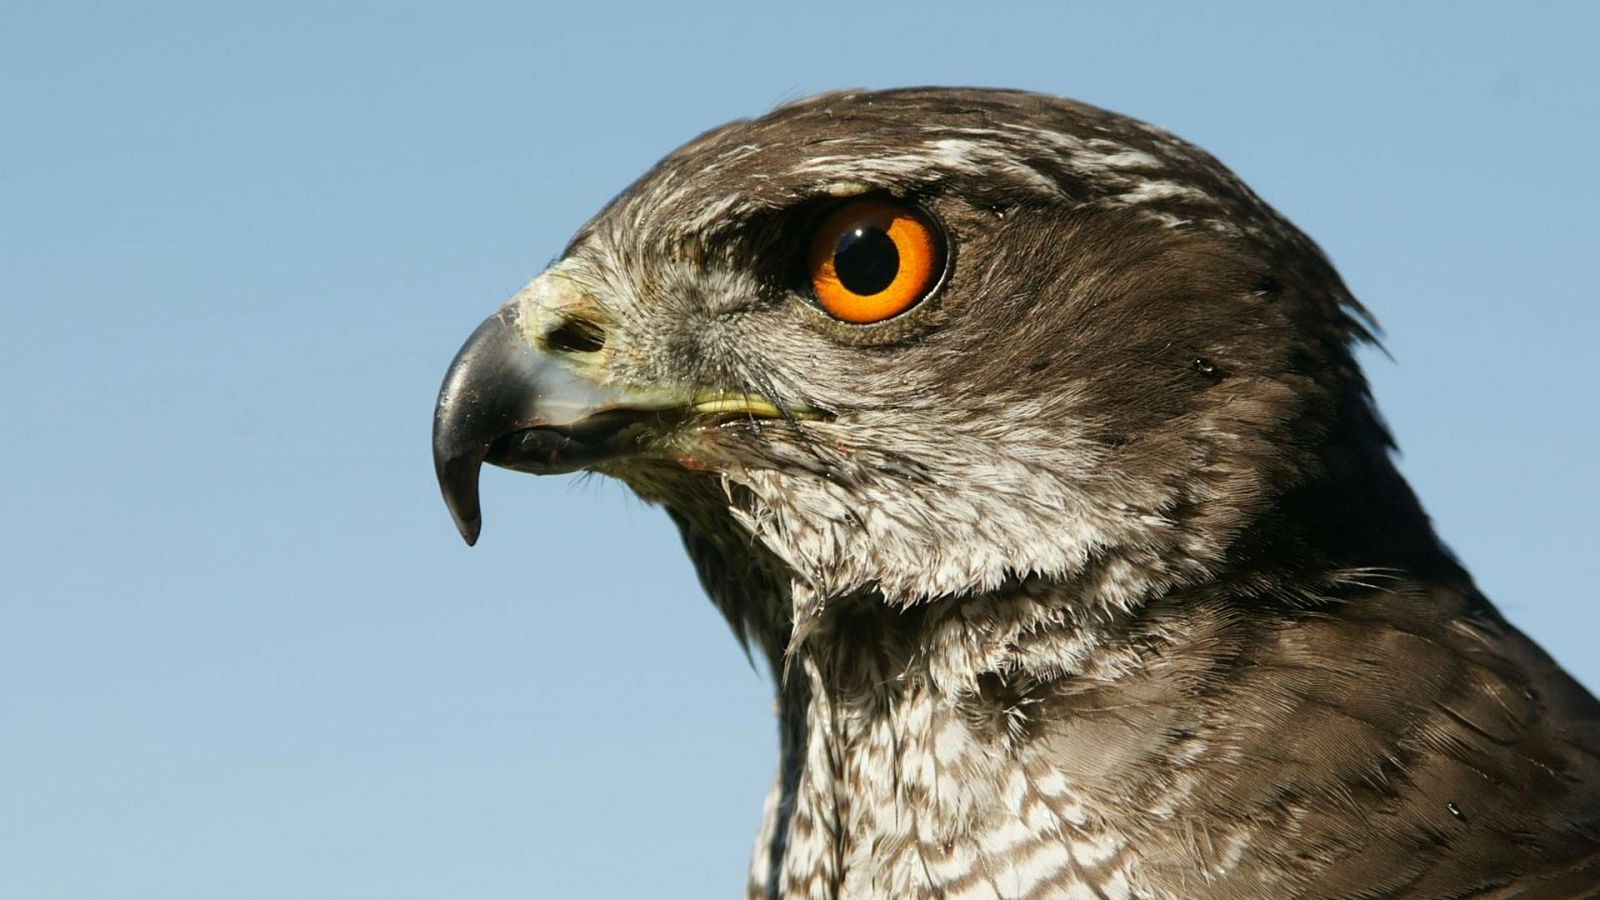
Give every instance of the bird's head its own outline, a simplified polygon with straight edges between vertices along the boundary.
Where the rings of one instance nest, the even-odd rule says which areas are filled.
[[[1091,591],[1115,603],[1213,572],[1286,493],[1324,477],[1335,442],[1383,457],[1383,438],[1349,347],[1364,334],[1360,311],[1319,251],[1210,156],[1160,130],[1089,106],[1020,92],[923,89],[825,95],[707,133],[663,160],[580,230],[563,256],[480,327],[451,366],[437,406],[433,447],[444,495],[469,543],[479,533],[478,472],[483,462],[542,474],[587,469],[619,477],[729,555],[759,547],[814,599],[868,592],[896,605],[988,589],[1022,576],[1081,577]]]

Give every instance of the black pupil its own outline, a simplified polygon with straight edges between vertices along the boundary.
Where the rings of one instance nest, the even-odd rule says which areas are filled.
[[[878,294],[892,284],[898,272],[900,260],[896,245],[887,232],[879,226],[867,224],[856,228],[843,235],[836,246],[833,260],[835,273],[839,281],[845,288],[858,295],[868,296]]]

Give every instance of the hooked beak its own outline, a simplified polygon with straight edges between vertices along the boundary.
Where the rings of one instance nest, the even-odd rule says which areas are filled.
[[[775,419],[798,412],[781,410],[765,398],[730,392],[681,390],[670,386],[632,386],[615,384],[607,378],[605,314],[553,271],[542,276],[474,330],[449,367],[438,397],[433,424],[433,453],[437,479],[458,530],[470,546],[482,531],[478,479],[483,463],[540,474],[569,472],[645,448],[655,436],[690,423],[714,423],[737,419]]]
[[[541,351],[525,339],[516,322],[517,311],[513,302],[500,309],[474,331],[448,368],[437,402],[433,430],[433,450],[436,472],[443,495],[458,528],[468,545],[474,544],[482,527],[478,485],[482,463],[530,463],[533,470],[555,471],[564,460],[581,460],[593,447],[563,429],[587,418],[592,411],[611,405],[618,397],[575,373],[555,356]]]

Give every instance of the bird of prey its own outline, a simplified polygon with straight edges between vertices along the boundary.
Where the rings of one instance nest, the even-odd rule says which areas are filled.
[[[1352,348],[1371,337],[1369,319],[1319,248],[1210,155],[1153,126],[1080,103],[1027,93],[964,88],[825,94],[710,131],[665,158],[580,229],[561,258],[479,327],[449,367],[434,416],[434,461],[446,500],[469,543],[480,531],[477,477],[483,462],[541,474],[586,470],[616,477],[671,515],[710,598],[775,674],[781,755],[746,889],[752,898],[1568,898],[1600,894],[1600,704],[1492,607],[1440,541],[1401,475]]]

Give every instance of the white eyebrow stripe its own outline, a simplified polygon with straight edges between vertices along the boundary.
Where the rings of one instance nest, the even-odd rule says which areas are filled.
[[[1198,202],[1210,201],[1210,195],[1203,191],[1190,185],[1164,180],[1137,181],[1130,189],[1107,198],[1110,202],[1126,205],[1131,205],[1165,200],[1180,199]]]
[[[810,176],[829,181],[894,180],[940,172],[967,175],[999,174],[1016,179],[1034,192],[1045,196],[1058,197],[1062,195],[1061,187],[1055,180],[994,143],[963,137],[943,137],[925,141],[912,149],[896,153],[871,156],[848,154],[815,156],[790,168],[789,175]]]
[[[1216,201],[1208,191],[1174,174],[1193,162],[1181,141],[1156,128],[1142,129],[1140,148],[1094,132],[1089,136],[1020,123],[1001,122],[989,127],[967,125],[925,129],[923,138],[886,151],[851,135],[811,140],[808,150],[832,150],[791,163],[787,169],[766,174],[750,171],[738,179],[743,185],[727,194],[696,198],[702,175],[742,170],[769,146],[762,139],[747,140],[713,152],[705,164],[693,171],[669,171],[629,202],[635,230],[667,230],[688,235],[714,229],[721,222],[752,209],[770,207],[776,197],[762,197],[761,182],[799,179],[824,196],[843,196],[953,176],[991,178],[1043,199],[1058,201],[1073,194],[1075,179],[1082,179],[1088,202],[1108,207],[1155,207],[1167,200],[1202,206]],[[1169,228],[1189,223],[1190,218],[1154,208],[1146,212]]]

